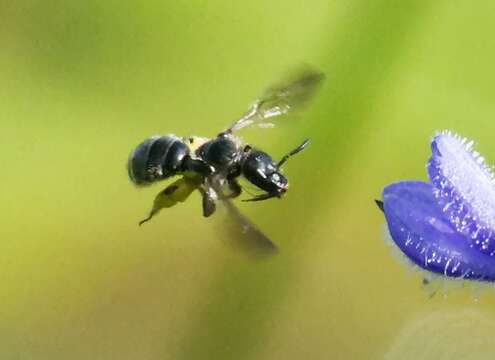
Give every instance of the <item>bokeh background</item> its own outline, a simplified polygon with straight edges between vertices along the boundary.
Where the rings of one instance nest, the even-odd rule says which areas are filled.
[[[0,216],[0,359],[413,359],[494,359],[495,295],[489,290],[478,299],[468,288],[430,297],[421,287],[421,276],[394,259],[382,238],[383,217],[373,202],[386,184],[403,179],[426,179],[425,164],[429,154],[429,141],[435,131],[448,128],[474,139],[487,159],[495,162],[495,69],[495,4],[490,1],[426,1],[304,0],[232,2],[228,1],[99,1],[27,0],[0,2]],[[254,260],[231,246],[221,216],[203,219],[197,193],[186,203],[164,212],[146,226],[137,227],[161,185],[138,191],[129,183],[124,165],[133,146],[154,133],[212,136],[239,116],[263,88],[297,64],[310,63],[325,72],[328,80],[305,115],[270,130],[251,129],[243,133],[244,139],[278,157],[307,137],[312,139],[311,147],[285,166],[293,185],[284,200],[237,205],[278,244],[280,252],[272,257]]]

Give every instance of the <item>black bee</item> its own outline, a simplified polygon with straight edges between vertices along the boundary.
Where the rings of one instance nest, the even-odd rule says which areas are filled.
[[[237,179],[241,176],[264,192],[260,195],[244,201],[259,201],[281,196],[288,190],[289,184],[287,178],[281,171],[281,167],[289,158],[306,148],[310,140],[305,140],[276,163],[267,153],[246,144],[236,135],[237,131],[248,126],[270,127],[274,125],[267,122],[268,119],[284,115],[303,106],[315,92],[324,77],[322,73],[306,68],[283,83],[269,88],[249,109],[242,117],[225,130],[212,139],[193,136],[189,137],[179,137],[175,135],[153,136],[139,144],[131,154],[128,161],[128,171],[131,181],[138,186],[144,186],[181,174],[181,178],[174,182],[157,195],[152,209],[148,217],[140,222],[140,225],[149,220],[160,210],[184,201],[196,188],[202,194],[203,214],[206,218],[215,212],[217,199],[228,203],[227,208],[231,211],[236,211],[229,200],[240,195],[242,191]],[[248,222],[244,217],[242,222]],[[238,221],[241,215],[237,214]]]

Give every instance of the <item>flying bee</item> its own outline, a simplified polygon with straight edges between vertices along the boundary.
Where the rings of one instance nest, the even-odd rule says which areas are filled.
[[[230,201],[242,193],[242,188],[237,180],[241,176],[264,193],[243,201],[260,201],[272,198],[281,198],[289,188],[288,178],[282,173],[281,167],[289,158],[305,149],[310,140],[306,140],[290,151],[277,162],[267,153],[243,142],[236,134],[241,129],[252,126],[271,127],[270,119],[285,115],[303,107],[314,94],[324,78],[323,74],[310,68],[303,68],[285,81],[269,88],[253,104],[246,113],[225,130],[212,139],[194,136],[180,137],[172,134],[152,136],[141,143],[130,155],[127,166],[130,179],[137,187],[145,186],[177,175],[182,176],[157,195],[148,217],[140,222],[140,225],[149,220],[161,209],[171,207],[186,200],[193,191],[197,190],[201,193],[203,216],[208,217],[215,213],[217,200],[225,202],[228,210],[235,215],[236,220],[246,227],[254,228],[245,217],[240,214]]]

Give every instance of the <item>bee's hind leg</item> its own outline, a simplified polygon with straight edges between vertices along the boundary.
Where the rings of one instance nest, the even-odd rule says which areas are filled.
[[[139,225],[141,225],[148,221],[162,209],[165,208],[169,208],[177,204],[177,203],[184,202],[195,189],[196,189],[198,185],[197,180],[183,177],[168,186],[157,195],[154,200],[153,206],[147,218],[144,219],[139,222]]]
[[[145,223],[149,221],[150,219],[158,212],[153,209],[152,209],[149,214],[148,217],[138,222],[139,226],[140,226]]]

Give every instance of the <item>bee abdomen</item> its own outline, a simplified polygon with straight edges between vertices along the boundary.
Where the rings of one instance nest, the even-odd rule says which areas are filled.
[[[131,181],[137,185],[147,185],[154,182],[175,175],[180,169],[183,158],[189,154],[189,148],[180,138],[172,134],[163,136],[154,136],[144,141],[136,147],[129,157],[128,166],[128,171]]]

